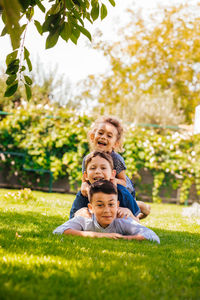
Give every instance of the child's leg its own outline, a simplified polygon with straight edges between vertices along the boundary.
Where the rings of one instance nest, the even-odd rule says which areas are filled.
[[[140,207],[141,213],[138,215],[139,219],[142,219],[146,217],[150,214],[151,208],[151,206],[150,205],[145,203],[141,201],[136,201],[138,205],[139,209]]]

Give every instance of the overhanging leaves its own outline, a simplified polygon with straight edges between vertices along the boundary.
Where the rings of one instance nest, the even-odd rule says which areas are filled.
[[[13,84],[15,85],[9,86],[6,90],[6,91],[4,95],[4,97],[9,97],[13,95],[16,91],[18,87],[18,83]]]
[[[21,7],[18,1],[19,0],[12,0],[6,1],[8,0],[2,0],[2,2],[6,15],[7,29],[10,36],[13,49],[19,48],[20,44],[20,37],[21,35],[19,22],[20,18],[20,9]]]
[[[103,3],[101,6],[101,20],[103,20],[107,15],[107,9],[105,5]]]
[[[83,33],[91,42],[92,38],[91,35],[88,30],[83,27],[82,27],[78,25],[75,26],[81,31],[79,32]]]
[[[99,16],[99,3],[97,2],[95,2],[93,7],[92,8],[91,12],[91,16],[94,22]]]
[[[47,49],[51,48],[55,46],[58,40],[59,36],[59,32],[60,33],[57,29],[57,31],[51,32],[48,36],[46,40],[46,49]]]
[[[31,99],[32,93],[29,85],[25,84],[25,88],[26,92],[27,100],[30,100]]]

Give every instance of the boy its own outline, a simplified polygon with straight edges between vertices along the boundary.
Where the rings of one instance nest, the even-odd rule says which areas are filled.
[[[91,184],[89,191],[89,201],[88,206],[92,213],[92,218],[85,218],[81,216],[77,216],[71,219],[60,226],[54,230],[53,234],[59,234],[74,235],[86,237],[93,237],[100,238],[104,237],[116,239],[141,240],[146,240],[155,241],[160,243],[159,237],[151,230],[141,225],[131,218],[117,218],[117,209],[119,205],[117,188],[113,183],[107,180],[101,179]]]
[[[91,184],[100,179],[105,179],[115,183],[115,176],[116,172],[113,168],[113,161],[111,155],[107,153],[98,151],[95,151],[90,153],[87,157],[85,161],[85,167],[86,171],[84,173],[84,177],[87,182]],[[120,203],[120,205],[118,209],[118,213],[117,217],[131,217],[139,221],[136,217],[140,216],[140,209],[137,204],[135,200],[128,190],[124,186],[117,184],[118,195],[118,199]],[[79,215],[87,217],[91,217],[91,216],[86,208],[88,205],[88,197],[83,196],[80,190],[77,194],[70,211],[70,218]],[[84,207],[86,209],[79,210]]]

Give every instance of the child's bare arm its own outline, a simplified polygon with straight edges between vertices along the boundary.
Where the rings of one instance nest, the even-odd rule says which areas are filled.
[[[116,176],[116,183],[119,184],[120,184],[126,187],[126,175],[124,170],[122,171],[118,174]]]
[[[70,235],[86,237],[99,238],[104,238],[119,239],[123,239],[124,236],[120,234],[116,233],[103,233],[97,232],[85,231],[81,231],[72,229],[68,229],[64,231],[65,236],[66,235]]]
[[[81,216],[87,218],[91,218],[92,216],[92,215],[87,207],[82,207],[82,208],[76,211],[74,215],[75,216]]]
[[[132,239],[137,240],[146,240],[146,238],[144,236],[140,235],[129,235],[125,236],[124,234],[123,238],[127,240],[134,240]]]
[[[88,183],[83,181],[81,185],[81,193],[83,196],[88,197],[89,189],[89,184]]]

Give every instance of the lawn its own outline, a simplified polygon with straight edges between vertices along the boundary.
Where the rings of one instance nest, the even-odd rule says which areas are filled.
[[[49,300],[54,299],[99,299],[103,300],[118,299],[164,299],[168,300],[179,299],[200,299],[200,227],[195,219],[191,220],[182,217],[183,206],[164,204],[152,204],[152,211],[150,216],[141,222],[155,231],[159,236],[161,241],[160,245],[146,241],[133,241],[83,238],[68,236],[53,236],[52,231],[67,219],[74,195],[34,192],[37,199],[19,203],[14,198],[5,200],[3,195],[9,191],[0,188],[0,299],[30,300],[35,299]]]

